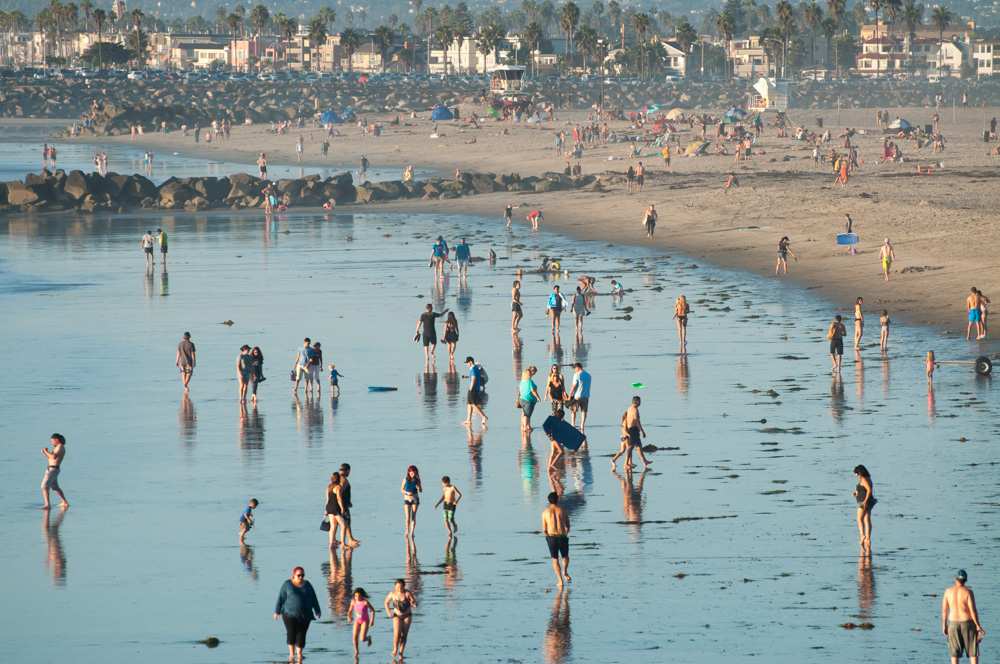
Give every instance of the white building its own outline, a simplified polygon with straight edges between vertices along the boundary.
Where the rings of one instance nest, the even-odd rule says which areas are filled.
[[[661,39],[660,42],[664,49],[665,53],[665,58],[664,65],[667,70],[666,74],[683,77],[686,76],[687,62],[688,54],[682,49],[680,44],[672,40]]]
[[[950,77],[961,78],[963,63],[970,62],[968,53],[969,45],[962,42],[954,42],[944,41],[939,47],[932,64],[934,71],[944,77]]]

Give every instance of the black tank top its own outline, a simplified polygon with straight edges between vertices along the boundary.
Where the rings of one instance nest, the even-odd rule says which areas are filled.
[[[341,514],[340,507],[336,495],[333,491],[329,491],[327,496],[326,511],[327,514],[337,516]]]

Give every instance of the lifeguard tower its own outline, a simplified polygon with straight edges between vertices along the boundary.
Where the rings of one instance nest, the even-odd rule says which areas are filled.
[[[522,80],[526,70],[524,66],[505,65],[496,67],[491,73],[490,89],[493,97],[507,103],[525,103],[530,101],[530,96],[522,92]]]
[[[752,112],[775,111],[783,113],[787,111],[789,98],[788,93],[788,83],[769,78],[761,77],[754,85],[749,97],[749,110]]]

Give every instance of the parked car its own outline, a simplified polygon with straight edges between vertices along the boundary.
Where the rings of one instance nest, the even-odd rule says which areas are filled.
[[[128,72],[127,77],[128,80],[146,80],[147,78],[146,73],[142,71],[136,70]]]

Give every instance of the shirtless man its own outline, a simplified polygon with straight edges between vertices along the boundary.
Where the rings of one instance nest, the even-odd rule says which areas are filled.
[[[512,303],[511,305],[512,311],[511,330],[514,334],[519,328],[519,323],[523,316],[523,310],[521,302],[520,287],[521,283],[520,280],[514,280],[511,293]]]
[[[968,319],[966,339],[969,340],[970,334],[974,325],[976,330],[976,339],[982,338],[982,334],[981,303],[978,291],[976,287],[972,287],[970,293],[967,297],[966,301],[966,305],[968,312]]]
[[[570,522],[569,517],[565,510],[558,505],[559,497],[555,491],[548,494],[549,506],[542,512],[542,530],[547,543],[558,585],[562,589],[564,582],[573,581],[568,573],[569,561],[569,542]],[[562,556],[562,565],[560,568],[559,557]]]
[[[625,414],[625,428],[628,436],[625,468],[628,470],[633,467],[633,463],[632,459],[634,450],[638,450],[639,455],[642,460],[645,468],[652,464],[645,456],[641,446],[641,441],[640,434],[643,439],[647,435],[641,422],[639,408],[642,399],[638,396],[634,396]]]
[[[890,238],[885,238],[879,254],[880,261],[884,278],[885,281],[889,281],[889,274],[892,263],[895,259],[894,251],[889,239]]]
[[[147,230],[140,240],[139,244],[145,255],[146,264],[147,268],[152,267],[155,263],[153,251],[154,247],[154,239],[151,231]]]
[[[58,478],[61,468],[61,464],[65,456],[65,437],[58,433],[53,433],[50,438],[53,448],[41,448],[41,454],[47,459],[47,468],[41,484],[41,490],[43,498],[43,509],[50,510],[50,490],[55,491],[61,498],[60,507],[64,509],[69,507],[68,501],[58,482]]]
[[[953,585],[944,591],[941,607],[941,621],[943,634],[947,637],[951,664],[958,664],[960,657],[967,655],[971,664],[977,664],[979,643],[985,637],[985,631],[980,624],[973,591],[966,586],[967,574],[965,570],[958,570]]]
[[[175,364],[180,371],[182,382],[185,392],[189,391],[189,385],[196,363],[196,348],[194,344],[191,340],[190,332],[184,332],[182,339],[178,345],[175,358]]]

